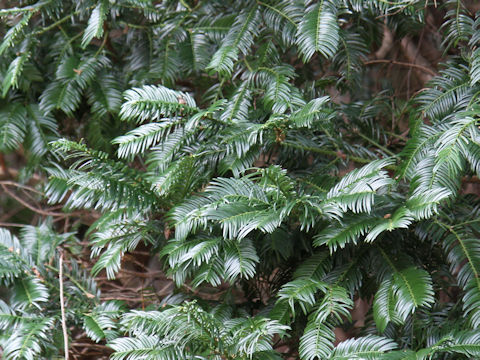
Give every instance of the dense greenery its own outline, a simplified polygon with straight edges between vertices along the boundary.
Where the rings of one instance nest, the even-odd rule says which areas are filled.
[[[12,1],[0,11],[2,40],[0,46],[0,163],[1,171],[0,223],[0,356],[5,359],[50,359],[58,357],[87,357],[78,347],[97,349],[93,358],[130,359],[464,359],[480,357],[480,200],[471,188],[480,174],[479,93],[480,89],[480,20],[469,1],[453,0],[208,0],[155,1],[149,0]],[[116,279],[135,251],[157,258],[176,286],[165,296],[142,298],[152,284],[138,287],[143,301],[127,301],[103,294],[107,284],[125,285]],[[437,64],[421,55],[425,42],[438,51]],[[360,318],[353,314],[363,302],[367,309]]]

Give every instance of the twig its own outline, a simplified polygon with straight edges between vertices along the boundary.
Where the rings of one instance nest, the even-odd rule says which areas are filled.
[[[433,76],[437,75],[435,72],[428,68],[424,66],[416,64],[403,62],[395,61],[396,60],[376,59],[378,60],[373,60],[365,61],[364,64],[367,65],[377,64],[381,63],[397,65],[399,66],[412,67],[420,70]]]
[[[191,12],[192,10],[192,9],[184,0],[180,0],[180,2],[187,10]]]
[[[315,147],[301,146],[294,143],[282,142],[281,145],[294,148],[300,149],[305,151],[309,151],[324,155],[330,156],[334,156],[341,159],[345,160],[352,161],[359,164],[365,164],[370,163],[373,159],[369,159],[353,156],[346,154],[341,151],[337,151],[327,150]],[[387,169],[392,170],[396,170],[398,166],[392,165],[384,167]]]
[[[27,190],[43,196],[44,194],[43,192],[39,191],[34,188],[33,187],[17,183],[18,182],[7,180],[2,180],[4,181],[0,181],[0,184],[3,185],[12,186]]]
[[[392,49],[394,41],[393,35],[392,33],[388,28],[386,24],[384,24],[383,27],[383,36],[381,45],[379,49],[374,54],[377,59],[384,59],[389,51]]]
[[[118,271],[127,274],[134,275],[138,277],[144,278],[148,278],[153,277],[165,275],[163,271],[149,271],[145,273],[141,272],[140,272],[124,269],[123,268]]]
[[[70,345],[73,347],[92,348],[101,350],[102,351],[107,351],[112,352],[112,349],[105,345],[99,344],[89,343],[85,343],[75,342]]]
[[[0,222],[0,226],[3,227],[22,227],[26,226],[26,224],[14,223],[4,222]]]
[[[8,168],[5,163],[3,154],[0,154],[0,167],[3,171],[3,172],[7,177],[11,177],[11,175]]]
[[[358,135],[362,138],[386,153],[387,154],[391,156],[396,156],[396,154],[391,151],[387,148],[383,146],[374,140],[370,138],[359,132],[356,132],[357,136]]]
[[[59,286],[60,296],[61,316],[61,320],[64,340],[64,344],[65,360],[69,360],[68,341],[68,336],[66,324],[65,309],[64,303],[63,284],[63,253],[60,254],[59,265]]]
[[[34,33],[34,35],[40,35],[50,30],[72,18],[73,16],[77,15],[83,11],[85,9],[81,9],[69,14],[55,22],[50,25],[39,30]],[[95,6],[94,4],[86,9],[87,10],[93,9]]]
[[[109,296],[102,296],[101,299],[102,301],[119,300],[142,303],[140,302],[142,301],[142,297],[137,297],[119,294],[116,296],[113,295]],[[155,294],[153,293],[149,294],[144,294],[145,297],[155,297]]]
[[[95,299],[97,297],[93,294],[92,294],[85,289],[78,281],[71,276],[67,274],[65,274],[71,282],[75,285],[84,293],[87,298],[91,299]],[[46,268],[47,268],[53,271],[59,272],[59,277],[62,276],[63,276],[63,270],[60,266],[60,269],[58,270],[52,266],[48,265],[49,264],[44,264]],[[98,302],[94,300],[96,304]],[[60,275],[61,273],[62,271],[62,275]],[[63,288],[63,283],[62,286]]]
[[[64,217],[69,215],[68,214],[58,213],[46,211],[45,210],[36,208],[32,206],[25,201],[21,198],[9,190],[4,184],[0,184],[0,185],[5,192],[11,197],[24,206],[34,212],[44,216],[53,216],[55,217],[60,216]]]

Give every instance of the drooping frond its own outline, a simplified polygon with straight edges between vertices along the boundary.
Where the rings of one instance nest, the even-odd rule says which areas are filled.
[[[279,300],[282,302],[287,302],[291,307],[293,315],[295,315],[295,304],[299,304],[302,309],[305,313],[316,303],[315,293],[319,291],[326,292],[326,284],[317,280],[311,279],[304,279],[300,278],[292,281],[282,286],[282,288],[278,294]]]
[[[98,306],[90,313],[84,315],[84,329],[89,337],[96,342],[103,340],[109,341],[118,337],[119,333],[117,320],[120,316],[122,312],[122,304],[117,301],[109,301]]]
[[[444,247],[451,265],[459,269],[457,279],[459,286],[464,289],[463,304],[465,315],[469,317],[474,328],[480,324],[480,312],[478,306],[480,299],[480,283],[478,274],[480,274],[480,261],[478,241],[472,235],[467,232],[462,232],[454,228],[446,228],[449,232],[444,241]],[[446,226],[442,225],[443,229]]]
[[[121,107],[120,116],[125,120],[133,120],[139,123],[149,120],[156,120],[166,116],[188,114],[198,111],[194,100],[189,94],[172,90],[162,86],[143,86],[145,87],[132,89],[125,92],[125,100]]]
[[[477,50],[474,50],[471,56],[470,65],[470,71],[469,73],[471,81],[471,84],[474,85],[478,83],[480,79],[480,49],[475,49]]]
[[[51,82],[42,95],[40,106],[42,110],[48,113],[54,110],[59,109],[68,114],[72,114],[78,106],[81,100],[81,92],[76,83],[72,82]]]
[[[131,331],[131,337],[118,338],[110,342],[109,346],[114,349],[113,359],[141,359],[144,355],[161,359],[181,358],[186,356],[190,357],[197,352],[212,356],[220,348],[225,355],[230,355],[249,357],[259,356],[272,350],[272,338],[275,334],[282,336],[288,328],[274,320],[260,317],[244,318],[231,318],[227,315],[221,323],[214,315],[214,310],[209,313],[193,302],[189,302],[183,305],[173,306],[161,311],[133,311],[124,315],[122,322]],[[215,340],[212,342],[206,341],[211,337]]]
[[[224,262],[225,270],[225,278],[231,281],[237,278],[239,275],[244,278],[250,278],[254,276],[255,272],[255,264],[259,262],[259,259],[254,248],[252,243],[248,239],[244,239],[239,243],[235,241],[231,241],[225,248],[225,258]]]
[[[337,224],[329,226],[319,233],[320,234],[315,235],[313,244],[316,246],[327,245],[331,251],[335,251],[338,248],[343,248],[349,243],[357,243],[359,237],[366,234],[377,222],[375,218],[371,216],[357,216],[347,219],[342,219],[343,227],[339,228]]]
[[[468,68],[461,64],[454,67],[449,67],[441,72],[441,76],[433,78],[430,83],[430,87],[421,92],[416,100],[421,104],[421,111],[432,120],[437,121],[442,120],[445,115],[460,110],[464,109],[470,99],[472,89],[469,85]]]
[[[156,145],[175,124],[175,122],[164,121],[160,123],[151,123],[145,124],[131,131],[125,135],[116,138],[111,142],[114,144],[119,144],[118,153],[118,158],[130,158],[139,154],[143,154],[154,145]]]
[[[29,48],[30,47],[30,43],[29,39],[22,42],[20,51],[18,53],[19,55],[11,62],[3,79],[2,88],[3,88],[2,95],[4,98],[8,92],[10,88],[18,88],[19,80],[22,74],[23,69],[26,63],[29,59],[31,55]]]
[[[392,281],[391,279],[387,279],[382,282],[379,287],[374,299],[373,308],[373,313],[376,326],[380,333],[384,333],[386,326],[390,323],[397,323],[401,322],[398,316],[395,308],[396,302],[396,296],[394,292]]]
[[[0,151],[4,152],[8,152],[15,149],[23,142],[27,128],[27,114],[25,108],[18,103],[13,103],[2,111],[0,117]]]
[[[446,20],[443,25],[446,30],[446,35],[443,43],[450,47],[461,41],[469,41],[473,31],[474,20],[466,13],[464,5],[461,1],[454,0],[450,0],[446,2],[450,9],[446,15]]]
[[[342,76],[347,82],[351,83],[355,82],[355,78],[362,69],[363,63],[366,59],[369,50],[362,37],[362,36],[356,33],[349,33],[342,31],[340,33],[339,40],[340,48],[333,59],[335,66],[339,71]]]
[[[309,321],[304,333],[300,339],[299,352],[302,359],[312,360],[319,358],[328,358],[333,348],[333,343],[335,339],[335,336],[332,329],[328,326],[314,321]]]
[[[318,307],[312,315],[315,317],[315,321],[319,323],[324,323],[328,320],[335,322],[336,321],[342,321],[342,318],[350,319],[350,311],[353,307],[353,302],[350,297],[345,288],[338,286],[330,286],[325,290],[325,295],[318,305]]]
[[[16,282],[14,290],[15,291],[14,296],[12,299],[12,304],[15,308],[19,309],[26,308],[33,306],[40,307],[39,303],[48,301],[48,291],[45,285],[37,278],[30,278],[22,279]]]
[[[222,45],[220,47],[214,54],[207,68],[218,72],[222,74],[231,74],[235,64],[240,54],[246,55],[253,43],[256,35],[258,34],[259,20],[260,15],[257,6],[253,6],[244,10],[236,17],[235,21],[222,41]]]
[[[86,47],[90,43],[93,38],[100,38],[103,36],[104,28],[104,23],[107,11],[108,11],[108,1],[100,0],[97,6],[93,10],[89,19],[87,27],[84,32],[82,39],[82,47]]]
[[[331,113],[326,106],[329,100],[329,97],[320,97],[312,100],[306,104],[300,109],[290,115],[290,120],[295,126],[302,127],[309,127],[317,121],[327,121],[329,118]]]
[[[106,57],[100,56],[92,58],[88,57],[82,58],[75,56],[70,56],[62,59],[56,72],[56,80],[50,83],[48,87],[43,92],[41,96],[40,107],[44,112],[49,113],[57,109],[61,110],[67,114],[72,115],[79,105],[81,101],[83,92],[99,72],[103,68],[107,65],[109,61]]]
[[[0,253],[2,257],[3,263],[0,267],[0,272],[2,283],[10,283],[17,277],[25,270],[29,263],[25,264],[25,262],[21,260],[21,250],[19,241],[16,237],[12,236],[10,232],[4,229],[0,228]]]
[[[262,66],[250,75],[250,79],[259,87],[264,89],[264,103],[267,109],[275,113],[284,113],[287,108],[293,105],[303,105],[305,101],[301,98],[296,98],[295,93],[295,89],[290,82],[290,81],[295,75],[294,69],[290,66],[286,65],[281,65],[273,68],[269,68]]]
[[[297,29],[303,14],[302,4],[298,1],[289,1],[282,0],[278,1],[259,2],[259,4],[263,9],[262,14],[266,25],[274,31],[275,33],[280,35],[283,42],[290,45],[295,41]]]
[[[335,348],[333,354],[328,358],[338,360],[357,359],[374,359],[381,358],[384,353],[397,348],[397,344],[390,339],[371,335],[365,337],[357,338],[353,338],[342,342]]]
[[[238,87],[222,113],[221,118],[222,121],[228,123],[233,123],[231,122],[246,120],[248,116],[248,110],[251,99],[250,91],[248,88],[248,84],[249,83],[245,82]]]
[[[297,43],[302,54],[304,62],[310,61],[315,52],[319,52],[323,56],[327,58],[333,57],[338,48],[340,40],[340,30],[337,18],[337,8],[335,3],[329,0],[323,0],[317,3],[314,3],[307,8],[299,25],[297,33]]]
[[[4,357],[9,360],[18,359],[33,359],[41,353],[42,351],[41,341],[44,341],[48,339],[48,329],[53,326],[55,319],[50,317],[46,317],[42,319],[38,319],[15,330],[11,335],[13,340],[2,344]]]
[[[264,232],[273,232],[282,222],[288,208],[274,210],[269,203],[269,198],[276,197],[282,193],[276,188],[264,189],[250,180],[248,176],[240,179],[226,178],[220,178],[213,182],[205,189],[204,196],[193,198],[173,210],[171,217],[175,223],[177,240],[186,237],[188,233],[193,232],[200,228],[205,228],[210,220],[218,222],[222,228],[225,238],[236,238],[241,239],[249,234],[252,230],[258,229]]]
[[[329,212],[336,213],[341,213],[350,210],[354,212],[370,212],[372,206],[374,202],[374,195],[376,191],[392,183],[386,172],[381,169],[393,163],[392,159],[386,159],[373,161],[369,164],[359,169],[354,170],[347,175],[327,193],[327,200],[332,209],[327,208]]]
[[[34,13],[34,11],[27,11],[22,16],[20,20],[13,26],[8,30],[3,38],[3,40],[0,45],[0,55],[2,55],[6,50],[14,45],[24,33],[26,27],[27,27],[30,20]]]
[[[429,307],[434,302],[432,280],[429,274],[424,270],[409,265],[407,259],[392,259],[385,250],[379,248],[382,258],[385,263],[385,272],[379,289],[375,297],[374,314],[380,331],[385,328],[386,324],[391,321],[393,322],[404,321],[408,315],[420,308]]]

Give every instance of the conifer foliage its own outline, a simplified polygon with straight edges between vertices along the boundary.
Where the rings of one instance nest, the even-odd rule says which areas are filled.
[[[183,0],[179,1],[127,0],[20,0],[0,3],[0,84],[0,190],[0,312],[0,357],[8,360],[65,358],[86,359],[90,346],[96,357],[118,360],[177,359],[480,359],[480,202],[477,194],[468,194],[480,175],[480,50],[480,7],[463,0]],[[135,252],[161,263],[161,271],[174,285],[166,296],[143,298],[144,291],[159,291],[149,283],[136,288],[141,300],[109,296],[106,283],[121,288],[122,271]],[[422,55],[421,46],[428,41],[437,57]],[[368,308],[360,319],[356,316],[359,300]]]

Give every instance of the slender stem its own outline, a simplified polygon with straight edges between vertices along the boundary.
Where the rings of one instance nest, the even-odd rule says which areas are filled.
[[[82,10],[78,10],[72,13],[71,13],[60,19],[48,26],[34,33],[34,35],[40,35],[48,31],[65,22],[73,16],[77,15],[83,11],[85,10],[83,8]],[[93,8],[97,5],[94,5],[89,7],[86,9],[88,10]]]
[[[391,151],[377,142],[363,134],[359,132],[358,131],[357,135],[369,142],[373,145],[380,149],[386,153],[391,156],[396,156],[396,154]]]
[[[480,221],[480,219],[476,218],[478,219],[474,219],[466,221],[453,225],[452,225],[454,228],[459,227],[473,223],[478,222]]]
[[[59,289],[60,295],[61,317],[61,321],[63,333],[64,340],[64,344],[65,360],[69,360],[68,341],[68,336],[66,324],[65,307],[64,303],[63,280],[63,253],[60,254],[59,265]]]
[[[40,195],[44,196],[44,193],[35,189],[35,188],[12,181],[8,180],[3,180],[5,181],[0,181],[0,185],[3,185],[12,186],[30,191]]]
[[[281,11],[274,7],[261,1],[257,0],[257,4],[261,5],[268,8],[277,13],[286,19],[296,28],[298,28],[298,26],[291,18]]]
[[[105,31],[104,37],[102,42],[100,46],[96,52],[94,56],[96,58],[100,53],[103,49],[108,39],[108,31]]]
[[[412,63],[401,62],[393,60],[381,59],[378,59],[374,60],[365,61],[364,64],[365,65],[381,64],[381,63],[401,66],[415,68],[420,70],[433,76],[437,75],[435,72],[428,68],[424,66]]]
[[[47,211],[33,207],[27,202],[9,190],[5,185],[1,184],[0,185],[2,187],[6,194],[7,194],[21,204],[32,211],[41,215],[46,216],[53,216],[55,217],[60,216],[65,217],[69,215],[67,214],[59,213]]]
[[[184,1],[186,0],[180,0],[180,2],[188,11],[192,11],[192,8]]]
[[[23,227],[27,226],[25,224],[15,223],[4,222],[0,222],[0,226],[3,227]]]
[[[248,62],[246,58],[243,59],[245,64],[250,72],[253,72],[253,70],[249,63]]]
[[[369,159],[353,156],[348,155],[343,153],[339,151],[327,150],[319,148],[314,147],[302,146],[296,144],[283,142],[279,144],[284,146],[291,147],[316,153],[329,156],[334,156],[338,158],[347,159],[354,162],[361,164],[365,164],[370,163],[374,159]],[[385,168],[391,170],[397,170],[397,166],[393,165],[390,165]]]
[[[85,294],[87,298],[95,298],[95,295],[92,294],[85,289],[78,281],[68,274],[62,274],[64,275],[76,286]],[[53,271],[61,273],[60,272],[60,270],[54,267],[47,264],[45,264],[45,267]],[[97,303],[96,300],[95,303]]]
[[[385,131],[388,135],[396,138],[400,140],[406,141],[407,140],[404,136],[397,134],[393,132],[387,131]]]

